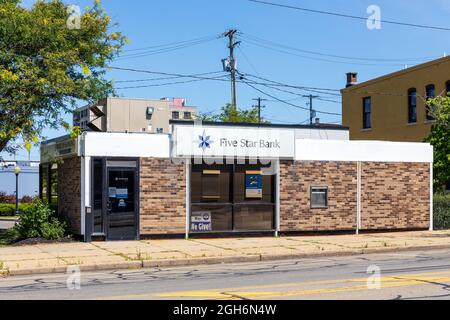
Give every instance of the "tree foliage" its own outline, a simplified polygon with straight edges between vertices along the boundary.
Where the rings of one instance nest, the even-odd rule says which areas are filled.
[[[450,181],[450,95],[446,97],[440,96],[436,98],[432,99],[428,102],[428,107],[436,121],[435,125],[433,127],[430,136],[425,140],[434,146],[434,180],[435,190],[442,190],[442,186],[443,186]]]
[[[214,115],[202,114],[199,116],[199,120],[206,121],[214,122],[235,123],[252,123],[254,124],[259,123],[258,112],[257,107],[253,107],[249,110],[245,110],[233,109],[231,104],[227,104],[221,109],[221,113]],[[260,123],[268,123],[266,120],[262,119]]]
[[[108,63],[116,56],[127,41],[120,32],[114,32],[116,25],[112,24],[111,19],[101,7],[100,1],[96,0],[91,8],[87,8],[79,17],[79,28],[68,28],[68,20],[73,13],[68,6],[60,0],[38,1],[30,8],[21,7],[19,0],[0,0],[0,151],[12,151],[12,142],[21,137],[26,142],[34,142],[44,127],[58,128],[63,125],[62,114],[73,111],[77,99],[90,103],[113,93],[112,83],[104,79]]]

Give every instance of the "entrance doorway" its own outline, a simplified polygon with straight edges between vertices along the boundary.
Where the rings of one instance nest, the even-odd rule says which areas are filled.
[[[137,240],[139,237],[138,229],[139,223],[139,173],[137,160],[123,160],[98,158],[93,160],[92,173],[93,184],[92,195],[92,232],[93,237],[102,237],[108,240]]]

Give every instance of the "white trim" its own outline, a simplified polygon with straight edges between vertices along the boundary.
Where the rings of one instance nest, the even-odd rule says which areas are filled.
[[[190,203],[191,183],[191,165],[189,161],[186,161],[186,222],[185,235],[185,239],[189,239],[190,222],[191,208]]]
[[[85,205],[84,207],[85,201],[85,191],[84,193],[85,187],[85,161],[84,157],[80,157],[81,164],[80,162],[81,167],[80,178],[80,185],[81,183],[80,190],[80,225],[81,223],[80,228],[81,235],[85,236]],[[84,237],[85,242],[86,241],[86,237]]]
[[[91,179],[91,157],[80,157],[81,161],[81,185],[80,189],[81,195],[81,206],[80,210],[81,218],[80,216],[81,226],[81,236],[82,234],[86,240],[86,206],[89,206],[91,202],[90,199],[91,193],[90,195]]]
[[[277,237],[279,236],[280,228],[280,219],[281,209],[280,196],[281,178],[280,165],[280,161],[276,161],[275,165],[276,169],[276,188],[275,193],[276,191],[275,198],[276,203],[275,210],[275,221],[276,227],[275,236]]]
[[[433,207],[434,201],[433,197],[434,199],[433,173],[433,164],[430,164],[430,229],[428,230],[433,231],[434,231],[434,205]]]
[[[348,141],[314,140],[296,140],[296,161],[339,161],[354,162],[358,161],[365,162],[389,162],[412,163],[433,163],[433,147],[427,143],[414,143],[394,142],[372,141]]]
[[[82,156],[99,157],[122,157],[126,158],[130,157],[137,158],[147,158],[151,157],[156,158],[170,158],[170,139],[169,135],[163,134],[133,133],[116,133],[94,132],[88,132],[84,134],[84,139],[81,140],[82,145],[80,149]]]
[[[361,162],[357,162],[357,204],[356,223],[356,234],[359,234],[361,229],[361,197],[362,191],[361,187],[362,181],[362,164]]]

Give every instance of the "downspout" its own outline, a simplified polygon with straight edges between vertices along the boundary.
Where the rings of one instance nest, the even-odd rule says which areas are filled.
[[[434,231],[434,210],[433,201],[434,201],[433,197],[434,193],[433,178],[433,163],[430,163],[430,229],[428,230],[433,231]]]
[[[356,223],[356,232],[357,236],[360,232],[361,226],[361,192],[362,188],[361,187],[362,167],[362,163],[358,161],[357,164],[357,204]]]

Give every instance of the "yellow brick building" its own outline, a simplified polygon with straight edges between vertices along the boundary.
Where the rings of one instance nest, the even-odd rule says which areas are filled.
[[[342,90],[343,110],[343,125],[350,128],[350,140],[378,140],[416,142],[422,142],[429,134],[434,121],[427,111],[426,102],[427,97],[443,95],[450,91],[450,56],[435,60],[358,84],[356,73],[348,73],[347,78],[347,88]]]

